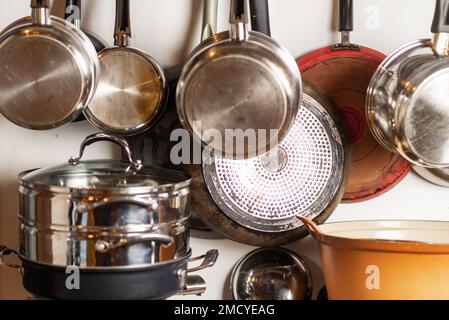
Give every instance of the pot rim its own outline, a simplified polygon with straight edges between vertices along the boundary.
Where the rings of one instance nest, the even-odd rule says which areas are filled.
[[[449,222],[445,221],[417,220],[368,220],[366,221],[349,221],[329,223],[320,226],[322,234],[312,233],[313,237],[322,245],[326,245],[334,248],[350,250],[399,253],[434,254],[449,254],[449,242],[446,244],[421,241],[402,240],[372,239],[351,238],[326,234],[322,231],[323,226],[328,226],[347,225],[364,223],[368,224],[373,223],[385,223],[391,225],[386,229],[397,230],[401,227],[394,227],[395,224],[429,224],[446,224],[448,228],[447,229],[449,232]]]
[[[191,183],[191,178],[185,181],[177,183],[160,185],[153,187],[148,186],[130,187],[108,187],[86,188],[72,188],[57,186],[49,184],[34,183],[26,182],[22,178],[33,171],[25,171],[19,175],[20,179],[20,186],[26,188],[41,192],[47,192],[72,195],[76,194],[87,195],[87,194],[92,195],[108,193],[110,195],[128,195],[132,196],[141,195],[154,195],[156,194],[160,196],[169,197],[176,195],[178,191],[188,190]]]

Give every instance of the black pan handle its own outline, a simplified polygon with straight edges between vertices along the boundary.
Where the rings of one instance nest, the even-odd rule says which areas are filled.
[[[271,27],[270,22],[269,7],[268,0],[250,0],[250,6],[251,18],[252,30],[262,33],[266,35],[271,36]]]
[[[116,15],[115,38],[115,45],[120,46],[127,46],[129,43],[129,39],[131,36],[130,12],[130,4],[129,0],[116,0]]]
[[[347,31],[353,31],[354,28],[353,23],[353,1],[351,0],[339,0],[339,30],[340,32]]]
[[[231,28],[231,39],[239,41],[244,41],[248,39],[248,29],[247,29],[249,21],[248,6],[248,0],[231,0],[230,20]]]
[[[449,33],[449,0],[437,0],[436,2],[435,13],[433,22],[432,27],[431,29],[432,33]]]
[[[50,7],[50,5],[49,0],[31,0],[31,3],[30,7],[33,8],[44,8],[49,9]]]

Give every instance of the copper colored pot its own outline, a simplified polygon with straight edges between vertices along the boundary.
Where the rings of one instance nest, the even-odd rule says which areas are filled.
[[[318,241],[325,280],[330,300],[444,300],[449,299],[449,278],[448,274],[449,264],[449,222],[413,221],[381,221],[347,222],[325,224],[318,227],[310,220],[306,218],[300,218],[309,229],[312,235]]]

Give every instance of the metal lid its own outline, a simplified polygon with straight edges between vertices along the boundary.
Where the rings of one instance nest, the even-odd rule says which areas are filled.
[[[21,175],[21,184],[31,188],[38,187],[64,189],[71,192],[78,190],[99,191],[116,191],[122,193],[172,191],[188,187],[190,183],[190,178],[186,175],[180,172],[164,169],[150,167],[142,165],[140,161],[136,161],[132,159],[129,147],[125,140],[106,134],[101,133],[87,137],[81,146],[79,158],[72,157],[68,163],[50,168],[31,171],[25,173]],[[110,141],[120,145],[128,156],[128,162],[116,160],[106,160],[80,161],[86,146],[99,141]]]

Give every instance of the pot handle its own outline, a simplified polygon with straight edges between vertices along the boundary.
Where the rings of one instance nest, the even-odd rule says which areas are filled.
[[[202,36],[201,40],[203,41],[215,34],[217,32],[218,0],[204,0],[203,19],[203,23]]]
[[[205,281],[201,276],[195,275],[188,275],[186,279],[186,286],[184,289],[177,293],[178,296],[189,296],[193,295],[200,296],[206,292],[207,286]]]
[[[130,4],[129,0],[116,0],[116,21],[114,35],[114,44],[117,46],[129,46],[129,40],[132,35],[131,31],[130,16]]]
[[[124,247],[142,242],[158,242],[162,244],[167,247],[171,245],[174,241],[173,237],[163,234],[152,233],[148,234],[143,234],[138,236],[130,237],[123,237],[117,241],[101,239],[96,241],[95,248],[96,252],[103,253],[107,253],[115,249]]]
[[[48,9],[50,8],[49,1],[50,0],[31,0],[31,4],[30,7],[34,9],[36,9],[43,8]]]
[[[248,15],[248,4],[247,0],[231,0],[230,20],[231,28],[231,39],[237,41],[243,41],[247,40],[249,36],[248,27],[249,20]]]
[[[354,30],[353,19],[353,0],[339,0],[339,13],[338,22],[339,20],[338,30],[341,34],[341,42],[338,44],[332,46],[332,50],[336,51],[341,50],[349,50],[360,51],[360,47],[356,45],[351,43],[350,37],[350,33]]]
[[[317,225],[310,219],[306,217],[300,216],[298,216],[298,219],[302,221],[307,228],[313,237],[320,237],[322,234]]]
[[[14,255],[18,256],[18,253],[15,251],[6,247],[7,246],[0,246],[0,266],[4,266],[10,268],[15,269],[21,274],[23,274],[23,270],[22,266],[14,264],[9,263],[5,261],[3,259],[5,256]]]
[[[434,35],[432,42],[433,44],[433,51],[439,56],[449,56],[449,0],[436,0],[434,19],[432,24],[431,31]]]
[[[192,268],[187,270],[188,273],[191,273],[203,270],[214,266],[217,260],[219,255],[219,251],[215,249],[209,251],[204,255],[197,257],[189,259],[189,263],[194,262],[201,260],[203,260],[203,261],[200,266]]]
[[[105,133],[98,133],[89,136],[83,141],[80,147],[79,157],[71,157],[69,160],[69,164],[74,165],[74,166],[79,164],[84,154],[85,148],[90,145],[97,142],[102,142],[106,141],[114,143],[118,145],[122,148],[125,153],[128,160],[132,166],[136,169],[140,169],[142,166],[142,161],[133,159],[131,149],[128,143],[125,139],[112,135]]]
[[[269,13],[269,5],[268,0],[250,0],[250,8],[251,18],[252,30],[262,33],[268,36],[271,36],[270,16]]]

